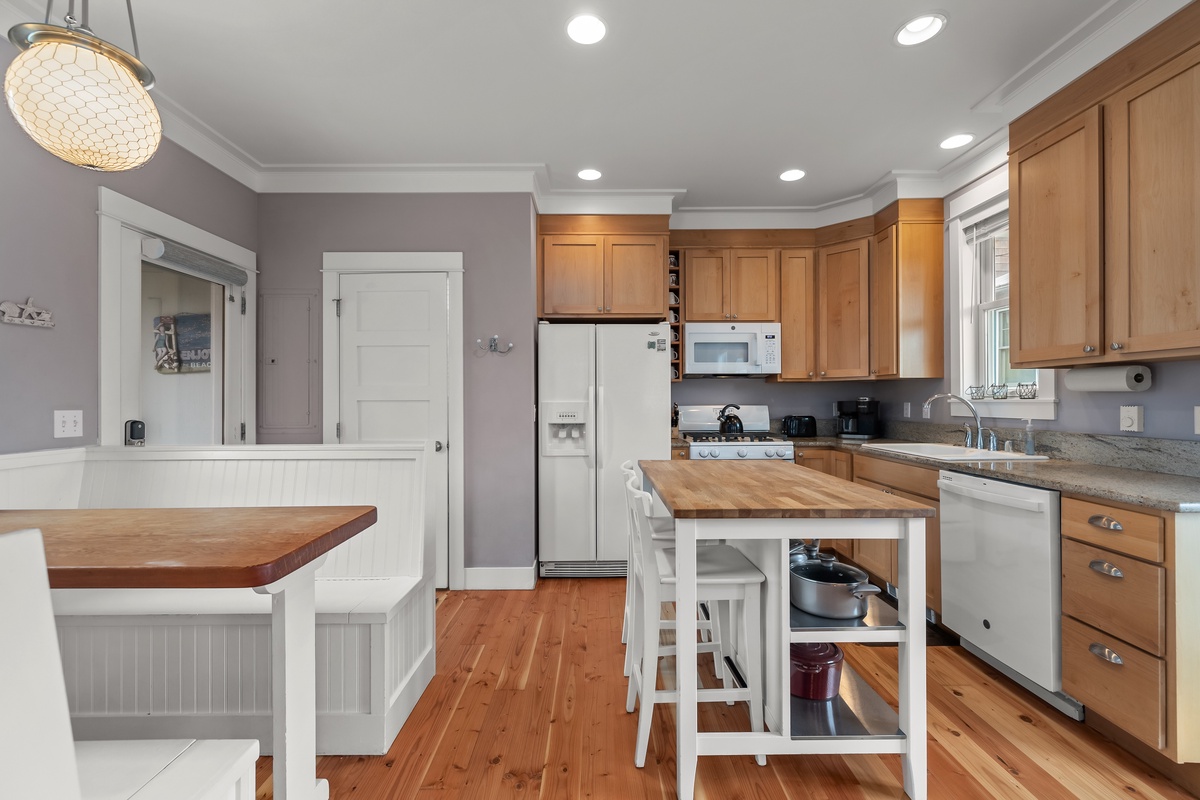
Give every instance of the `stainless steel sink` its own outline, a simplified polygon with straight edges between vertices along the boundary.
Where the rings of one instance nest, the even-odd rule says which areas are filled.
[[[1028,461],[1049,460],[1047,455],[1028,455],[1017,452],[996,451],[939,443],[878,443],[866,442],[861,447],[867,449],[921,457],[948,462],[1007,461]]]

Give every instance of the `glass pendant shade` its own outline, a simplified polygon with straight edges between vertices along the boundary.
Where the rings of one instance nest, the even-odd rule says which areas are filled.
[[[5,75],[5,94],[10,111],[27,134],[44,149],[67,162],[85,168],[109,172],[124,171],[142,166],[154,155],[162,138],[161,118],[145,84],[153,85],[153,77],[136,59],[104,41],[82,33],[53,26],[27,25],[18,28],[43,28],[43,37],[30,36],[18,46],[28,46],[11,63]]]

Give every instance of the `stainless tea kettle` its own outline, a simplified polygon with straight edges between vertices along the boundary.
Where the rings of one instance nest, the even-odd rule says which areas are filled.
[[[718,414],[718,418],[720,422],[720,433],[723,435],[739,435],[743,433],[743,424],[740,418],[734,414],[728,413],[730,408],[741,410],[738,404],[728,404],[722,408]]]

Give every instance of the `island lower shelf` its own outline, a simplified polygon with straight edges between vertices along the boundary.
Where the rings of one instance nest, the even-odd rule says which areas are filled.
[[[812,700],[791,696],[791,740],[806,741],[835,738],[903,739],[905,734],[900,730],[898,713],[848,665],[843,665],[839,694],[828,700]]]

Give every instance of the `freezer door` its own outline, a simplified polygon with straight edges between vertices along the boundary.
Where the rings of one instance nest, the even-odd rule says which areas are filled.
[[[627,557],[627,511],[620,466],[625,460],[670,459],[670,329],[668,324],[646,325],[597,325],[596,350],[597,374],[597,421],[596,458],[598,479],[597,496],[597,558],[602,561],[623,560]]]
[[[582,424],[583,434],[588,441],[582,458],[544,455],[550,449],[545,441],[539,441],[539,561],[590,561],[596,558],[596,538],[595,377],[595,325],[538,325],[538,359],[539,439],[548,435],[549,406],[560,403],[581,404],[586,410]]]

